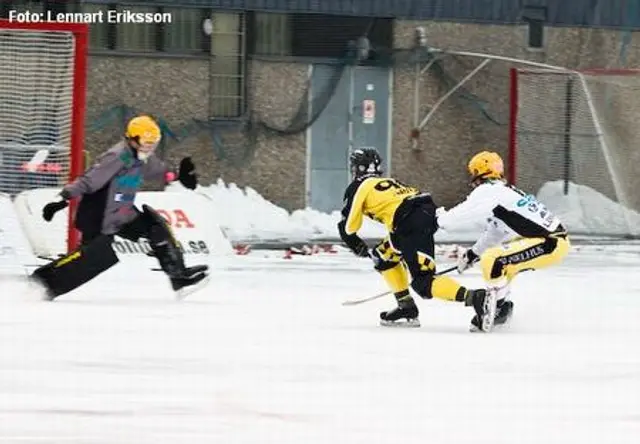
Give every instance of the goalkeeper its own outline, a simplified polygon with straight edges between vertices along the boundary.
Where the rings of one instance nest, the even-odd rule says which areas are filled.
[[[185,267],[183,253],[166,222],[153,208],[143,204],[140,211],[134,204],[136,195],[145,180],[171,182],[177,178],[186,188],[195,189],[197,184],[194,165],[189,157],[182,159],[177,175],[153,154],[161,139],[161,129],[151,117],[142,115],[134,118],[128,122],[124,139],[100,156],[94,165],[72,183],[65,186],[60,193],[61,201],[47,203],[41,213],[46,221],[51,221],[55,213],[67,207],[70,199],[80,198],[74,222],[75,228],[82,233],[82,245],[75,251],[36,270],[32,277],[47,288],[47,298],[51,300],[84,284],[117,263],[118,259],[111,245],[115,235],[134,241],[144,238],[149,241],[153,254],[170,280],[173,290],[181,295],[194,289],[197,284],[207,277],[208,266]]]

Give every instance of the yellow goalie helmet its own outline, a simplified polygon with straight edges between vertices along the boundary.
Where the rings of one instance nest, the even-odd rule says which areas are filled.
[[[504,176],[504,164],[502,158],[496,152],[483,151],[473,156],[468,164],[468,170],[472,178],[472,182],[482,179],[488,180],[493,179],[502,179]]]
[[[128,139],[132,139],[142,146],[155,146],[161,141],[161,131],[158,125],[151,117],[144,115],[133,118],[130,120],[126,128],[125,137]]]

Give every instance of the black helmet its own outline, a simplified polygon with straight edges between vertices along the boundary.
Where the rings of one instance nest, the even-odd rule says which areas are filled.
[[[350,167],[352,175],[356,178],[367,175],[380,175],[383,173],[382,168],[382,160],[376,149],[372,148],[359,148],[351,153],[349,159]]]

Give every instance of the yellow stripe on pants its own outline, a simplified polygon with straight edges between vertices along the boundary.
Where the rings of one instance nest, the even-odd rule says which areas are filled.
[[[511,241],[504,246],[494,247],[487,250],[481,255],[480,264],[485,281],[490,284],[496,284],[505,281],[509,282],[520,272],[526,270],[536,270],[549,267],[560,263],[567,255],[570,250],[571,245],[568,239],[560,237],[552,238],[539,238],[528,238]]]

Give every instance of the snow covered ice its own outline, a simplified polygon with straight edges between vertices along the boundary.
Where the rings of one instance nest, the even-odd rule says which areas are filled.
[[[353,307],[340,306],[343,300],[375,294],[386,289],[368,261],[346,253],[300,256],[284,261],[281,252],[261,252],[218,259],[209,288],[176,303],[162,274],[131,267],[118,266],[84,288],[50,303],[39,301],[19,282],[0,281],[0,442],[19,443],[350,443],[637,443],[640,435],[640,284],[636,278],[640,264],[640,244],[578,246],[560,267],[519,276],[512,295],[516,306],[511,325],[488,335],[467,332],[472,311],[460,304],[420,300],[421,329],[391,329],[378,326],[378,312],[395,304],[390,297]],[[468,285],[481,285],[480,273],[476,269],[459,278]]]

